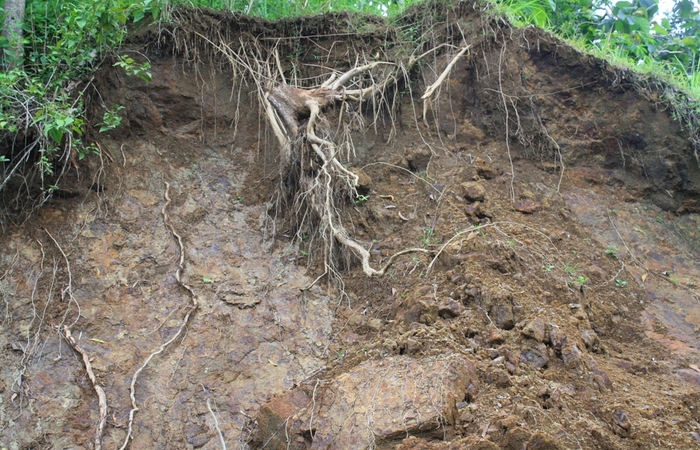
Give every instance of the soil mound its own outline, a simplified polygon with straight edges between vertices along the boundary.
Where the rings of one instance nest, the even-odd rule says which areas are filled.
[[[122,125],[99,140],[102,153],[83,161],[68,195],[56,197],[20,227],[9,227],[0,238],[0,286],[3,327],[0,333],[0,448],[40,448],[443,449],[700,448],[700,315],[696,285],[700,280],[698,136],[675,100],[683,95],[660,82],[609,66],[534,28],[516,29],[475,2],[446,7],[432,2],[408,12],[394,24],[346,13],[270,23],[229,13],[180,9],[167,28],[138,30],[126,50],[151,64],[152,82],[146,83],[106,64],[94,81],[103,103],[124,105]]]

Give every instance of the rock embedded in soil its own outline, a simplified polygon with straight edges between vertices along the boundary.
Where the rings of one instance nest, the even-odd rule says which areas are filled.
[[[529,450],[563,450],[565,447],[558,443],[555,438],[545,433],[538,432],[534,434],[530,440],[525,448]]]
[[[519,212],[526,214],[531,214],[537,211],[541,208],[541,205],[533,200],[529,199],[525,199],[515,202],[513,205],[513,209]]]
[[[460,184],[460,195],[466,200],[474,202],[478,201],[480,202],[484,201],[486,194],[486,190],[484,186],[479,182],[471,181]]]
[[[544,344],[540,344],[539,346],[535,347],[525,347],[521,349],[521,362],[530,364],[533,367],[539,369],[547,366],[549,362],[549,357],[548,353],[547,348]]]
[[[292,425],[295,414],[312,403],[312,398],[304,391],[297,389],[287,393],[286,395],[272,399],[261,407],[257,417],[258,427],[258,435],[256,440],[260,443],[265,444],[265,448],[272,450],[277,450],[286,449],[288,441],[286,430]]]
[[[549,343],[551,346],[558,354],[561,353],[562,347],[568,340],[567,336],[556,324],[550,323],[549,326]]]
[[[417,172],[425,171],[432,155],[430,148],[424,145],[413,147],[409,147],[405,149],[404,156],[408,164],[410,170]]]
[[[596,352],[600,352],[600,341],[595,331],[588,329],[590,330],[585,330],[581,332],[581,338],[584,344],[589,351]]]
[[[617,435],[621,437],[626,438],[630,437],[632,432],[632,426],[630,422],[629,418],[626,412],[622,410],[615,410],[612,414],[612,426],[613,432]]]
[[[581,368],[583,364],[582,359],[582,353],[576,344],[568,342],[562,346],[561,355],[564,365],[568,368]]]
[[[487,180],[495,178],[500,175],[500,171],[493,166],[492,164],[487,162],[481,158],[477,157],[474,162],[476,167],[477,175],[482,178]]]
[[[360,168],[355,167],[348,169],[358,177],[358,185],[355,187],[360,195],[364,195],[368,194],[371,188],[373,183],[371,177],[363,170]]]
[[[491,319],[496,326],[501,329],[508,330],[512,329],[515,325],[515,317],[514,317],[512,305],[508,304],[499,303],[492,305],[490,310],[489,315]]]
[[[536,318],[530,322],[523,328],[522,333],[525,336],[533,339],[542,344],[545,340],[546,332],[546,328],[544,320],[540,318]]]
[[[512,386],[512,382],[507,372],[500,369],[488,368],[484,378],[487,384],[494,385],[498,388],[506,388]]]
[[[457,317],[462,314],[464,309],[461,303],[451,298],[447,298],[438,310],[438,315],[444,319],[448,319]]]
[[[314,395],[312,408],[299,409],[298,416],[288,422],[287,430],[291,449],[299,450],[308,448],[298,437],[305,437],[312,440],[310,449],[361,449],[386,440],[395,440],[409,433],[428,432],[443,426],[445,420],[453,420],[457,414],[456,404],[463,400],[469,384],[476,380],[474,363],[460,355],[439,355],[416,359],[405,355],[388,357],[380,360],[368,360],[329,381],[322,391],[320,387]],[[298,404],[291,401],[285,401],[262,408],[258,421],[266,424],[259,438],[262,443],[274,438],[276,431],[280,429],[280,422]],[[301,400],[307,401],[302,394]]]

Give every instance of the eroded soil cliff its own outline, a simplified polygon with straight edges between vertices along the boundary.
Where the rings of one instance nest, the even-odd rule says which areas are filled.
[[[700,282],[699,171],[691,136],[674,117],[671,89],[588,57],[536,29],[516,29],[469,3],[449,9],[435,5],[405,15],[396,26],[348,15],[322,16],[272,24],[221,13],[182,10],[169,29],[139,31],[128,50],[150,63],[153,79],[149,84],[106,65],[95,81],[94,117],[100,117],[101,105],[124,104],[122,126],[98,140],[102,153],[86,159],[55,198],[21,225],[9,225],[0,240],[0,312],[0,448],[94,448],[100,403],[84,361],[64,339],[67,325],[107,397],[102,446],[117,449],[126,441],[131,448],[363,449],[368,448],[439,449],[700,448],[700,313],[696,283]],[[336,276],[323,276],[328,248],[313,219],[299,220],[293,180],[280,171],[280,149],[260,98],[282,80],[309,89],[366,61],[388,61],[398,66],[425,52],[431,52],[382,93],[356,108],[342,99],[324,112],[330,138],[347,143],[336,157],[359,178],[357,197],[335,196],[339,219],[380,268],[397,252],[413,247],[429,250],[398,256],[382,277],[366,277],[355,252],[335,244]],[[426,110],[419,98],[460,50],[468,45]],[[367,88],[382,78],[370,70],[357,83]],[[175,277],[184,254],[181,282]]]

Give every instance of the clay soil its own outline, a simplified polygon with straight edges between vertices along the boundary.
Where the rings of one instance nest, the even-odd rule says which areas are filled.
[[[435,4],[408,13],[395,25],[343,14],[269,23],[221,13],[181,10],[170,28],[135,31],[127,51],[137,59],[150,61],[153,78],[148,84],[107,63],[95,79],[90,106],[98,125],[103,105],[124,105],[122,125],[97,139],[102,152],[84,159],[70,174],[55,197],[25,221],[7,221],[0,242],[0,449],[94,448],[100,404],[84,360],[64,339],[67,326],[106,394],[106,422],[102,436],[103,448],[121,448],[131,425],[130,448],[139,449],[449,449],[700,449],[700,307],[696,283],[700,283],[700,173],[691,135],[674,117],[670,88],[587,56],[537,29],[516,29],[471,2],[449,9]],[[260,104],[255,76],[234,69],[217,44],[222,41],[242,54],[254,44],[277,58],[289,83],[318,87],[333,71],[346,72],[361,58],[398,62],[447,42],[387,91],[382,101],[351,111],[339,103],[325,112],[330,128],[350,133],[353,150],[338,157],[360,177],[361,198],[338,197],[339,214],[350,235],[370,251],[372,266],[381,267],[393,253],[415,246],[430,251],[399,256],[384,276],[368,278],[351,250],[338,251],[338,277],[324,277],[324,243],[312,220],[300,224],[279,171],[279,147]],[[424,116],[420,97],[464,43],[472,46],[452,71]],[[265,91],[281,81],[260,76],[257,80]],[[184,255],[181,283],[176,279],[182,248]]]

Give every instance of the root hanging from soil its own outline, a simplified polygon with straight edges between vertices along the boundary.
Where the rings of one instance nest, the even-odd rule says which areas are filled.
[[[94,450],[101,450],[102,446],[102,438],[107,416],[107,399],[103,388],[98,383],[94,374],[90,360],[90,359],[86,351],[79,346],[73,337],[68,326],[63,326],[63,336],[67,343],[78,353],[82,356],[83,361],[86,371],[96,393],[98,397],[99,413],[99,420],[96,428],[94,440]]]
[[[280,54],[280,41],[271,44],[266,41],[232,38],[219,30],[207,35],[193,29],[189,38],[173,38],[184,53],[193,61],[205,57],[220,62],[227,61],[232,70],[232,76],[239,83],[251,83],[254,87],[268,124],[279,146],[279,185],[273,202],[276,210],[287,209],[299,239],[305,234],[320,237],[323,242],[324,272],[309,287],[326,276],[343,287],[338,268],[342,256],[351,253],[360,260],[363,272],[369,277],[383,276],[398,256],[413,252],[433,253],[423,248],[411,248],[392,255],[380,269],[370,265],[370,253],[360,242],[353,238],[343,224],[342,202],[352,202],[358,198],[359,177],[350,167],[355,151],[350,132],[356,129],[366,129],[362,110],[369,110],[374,116],[369,125],[376,127],[380,121],[391,120],[393,136],[396,109],[398,105],[395,89],[403,80],[410,87],[409,74],[419,62],[442,51],[448,62],[434,83],[429,86],[423,96],[424,116],[459,59],[468,54],[471,46],[464,43],[458,46],[451,43],[424,42],[404,61],[375,60],[381,53],[371,55],[355,51],[355,64],[343,72],[337,70],[300,79],[294,67],[290,69]],[[334,109],[336,124],[332,124],[325,112]]]
[[[297,187],[293,203],[297,212],[302,212],[301,217],[312,216],[318,223],[318,229],[325,243],[324,260],[325,272],[308,287],[312,287],[324,275],[337,274],[333,257],[336,251],[336,243],[351,251],[360,259],[363,271],[369,277],[383,276],[397,257],[414,252],[433,253],[423,248],[412,248],[393,254],[382,268],[376,269],[370,265],[370,252],[351,236],[343,224],[337,201],[338,197],[349,197],[350,201],[358,197],[359,177],[338,160],[340,149],[331,136],[331,128],[323,112],[340,101],[344,107],[349,103],[361,104],[365,101],[376,101],[375,96],[385,96],[387,88],[396,84],[400,73],[407,73],[411,70],[393,62],[377,61],[363,65],[358,65],[339,75],[333,73],[318,88],[304,89],[291,86],[283,82],[265,93],[263,103],[271,128],[280,145],[280,177],[287,183]],[[435,83],[430,86],[423,97],[424,103],[424,115],[433,94],[445,80],[458,59],[468,51],[469,46],[465,46],[452,59]],[[384,70],[379,81],[366,73],[383,66]],[[415,64],[421,57],[411,59],[409,65]],[[340,121],[344,110],[341,106]],[[298,225],[303,225],[303,218]]]
[[[155,351],[149,355],[139,369],[134,373],[130,387],[130,396],[132,407],[129,414],[128,429],[124,442],[119,450],[125,450],[128,446],[131,438],[133,438],[133,425],[135,413],[139,410],[135,396],[135,386],[140,374],[146,367],[154,357],[163,352],[171,344],[180,338],[189,322],[192,315],[199,307],[199,303],[196,295],[191,287],[182,281],[181,275],[185,267],[185,248],[181,237],[176,231],[170,220],[167,212],[167,208],[171,201],[169,194],[170,183],[165,182],[165,189],[164,196],[166,201],[162,209],[162,214],[164,223],[178,243],[179,253],[179,259],[178,268],[175,275],[177,282],[183,289],[187,291],[191,299],[191,302],[179,328],[175,334],[169,340],[165,342]]]

